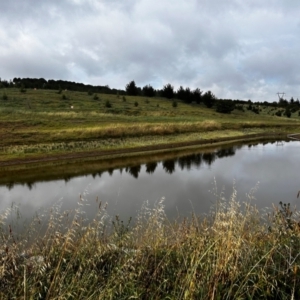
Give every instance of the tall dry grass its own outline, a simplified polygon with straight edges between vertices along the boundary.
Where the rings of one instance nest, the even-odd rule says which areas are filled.
[[[212,120],[207,120],[200,122],[180,122],[152,123],[141,123],[137,124],[119,123],[102,126],[87,128],[75,128],[65,129],[61,132],[56,130],[57,135],[63,134],[67,139],[69,135],[70,136],[84,136],[85,138],[89,137],[106,138],[127,137],[138,136],[161,135],[175,134],[180,133],[193,132],[198,131],[203,132],[215,130],[218,130],[222,128],[222,124],[216,121]]]
[[[300,259],[299,255],[300,243],[300,234],[298,222],[298,212],[292,210],[290,206],[282,203],[268,213],[261,213],[252,204],[242,204],[237,201],[237,193],[234,188],[231,198],[227,200],[221,194],[216,205],[208,215],[204,217],[193,215],[189,218],[172,222],[166,217],[163,198],[152,208],[145,203],[136,219],[123,222],[118,216],[112,219],[108,215],[105,207],[99,202],[99,210],[94,219],[88,222],[85,213],[86,198],[81,196],[76,211],[62,211],[59,204],[55,206],[46,214],[36,214],[23,233],[14,232],[20,219],[18,209],[11,208],[1,215],[1,248],[0,299],[300,299]]]

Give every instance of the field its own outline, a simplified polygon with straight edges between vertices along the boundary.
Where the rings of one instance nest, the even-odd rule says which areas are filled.
[[[250,134],[271,133],[285,134],[298,132],[300,127],[300,118],[297,110],[290,118],[273,116],[278,109],[261,105],[259,115],[249,111],[244,104],[244,111],[236,109],[230,114],[217,113],[214,109],[208,109],[202,104],[186,104],[178,100],[175,106],[173,100],[158,97],[150,98],[135,96],[124,96],[104,94],[92,94],[69,91],[38,90],[28,89],[24,92],[14,88],[2,89],[2,96],[0,102],[0,163],[19,162],[34,160],[41,160],[52,157],[64,159],[74,156],[84,157],[86,155],[100,155],[101,151],[120,150],[125,152],[137,147],[152,147],[158,145],[165,145],[165,149],[172,144],[232,137],[246,137]]]

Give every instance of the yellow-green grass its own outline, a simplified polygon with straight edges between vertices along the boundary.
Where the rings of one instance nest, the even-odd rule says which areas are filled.
[[[246,299],[300,299],[300,262],[299,249],[300,245],[299,214],[288,205],[283,204],[265,213],[260,212],[251,204],[242,204],[237,201],[237,193],[234,188],[230,200],[225,200],[222,194],[218,196],[216,203],[211,212],[205,216],[197,216],[193,214],[187,219],[169,220],[165,214],[163,199],[152,208],[145,204],[136,218],[122,221],[119,217],[112,218],[107,214],[105,206],[96,199],[95,205],[100,209],[92,220],[86,221],[85,205],[91,204],[84,197],[80,197],[76,211],[61,211],[59,204],[47,212],[36,213],[32,220],[23,224],[18,207],[12,207],[0,216],[0,253],[1,257],[0,276],[0,299],[7,299]],[[246,201],[251,203],[253,195],[249,194]],[[21,227],[26,229],[20,232],[16,229]]]
[[[45,90],[27,90],[25,94],[16,89],[1,89],[7,94],[8,100],[0,100],[0,160],[16,159],[29,157],[81,151],[115,149],[178,142],[214,138],[252,133],[273,132],[291,133],[299,131],[300,125],[300,119],[295,112],[291,118],[277,117],[266,114],[269,108],[262,108],[262,113],[258,115],[245,109],[245,113],[235,109],[230,115],[218,113],[202,105],[192,104],[186,104],[177,100],[178,107],[172,107],[172,100],[161,98],[152,98],[125,96],[126,101],[123,100],[123,96],[99,94],[99,100],[94,100],[94,96],[79,92],[65,91],[58,95],[57,91]],[[111,104],[111,108],[106,107],[107,100]],[[67,101],[62,99],[63,93],[67,97]],[[138,101],[138,106],[133,105]]]
[[[252,130],[250,129],[246,131],[240,130],[216,130],[212,132],[202,132],[185,134],[159,135],[143,136],[139,137],[115,138],[109,138],[94,140],[90,140],[63,142],[54,142],[34,144],[15,145],[3,147],[1,148],[0,157],[3,161],[8,160],[11,158],[19,158],[42,157],[46,154],[54,155],[65,154],[79,154],[83,152],[90,153],[98,153],[94,151],[99,150],[99,156],[103,151],[112,150],[119,150],[126,149],[129,151],[134,148],[160,146],[165,145],[165,151],[169,150],[168,149],[167,145],[172,145],[172,150],[176,144],[180,143],[179,147],[184,147],[184,142],[188,143],[192,141],[198,141],[199,143],[198,147],[202,146],[205,141],[209,144],[211,143],[211,139],[214,139],[214,143],[218,142],[218,139],[222,139],[226,138],[231,139],[234,137],[238,140],[244,139],[245,141],[253,136],[251,134],[262,134],[265,132],[263,129],[255,128]],[[277,137],[285,138],[284,134]],[[161,148],[156,149],[161,151]]]

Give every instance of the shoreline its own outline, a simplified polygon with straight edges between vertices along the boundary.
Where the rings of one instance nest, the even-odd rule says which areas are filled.
[[[284,133],[275,133],[265,132],[267,133],[250,134],[246,135],[204,139],[192,141],[169,143],[128,148],[119,149],[86,151],[80,152],[48,155],[46,154],[40,156],[16,159],[12,159],[4,161],[0,161],[0,168],[25,165],[33,165],[38,164],[69,161],[74,162],[79,161],[83,161],[91,159],[99,160],[104,159],[113,159],[119,157],[129,157],[137,155],[149,155],[149,153],[154,154],[162,152],[167,152],[196,147],[199,148],[204,148],[213,146],[224,145],[233,142],[244,142],[254,140],[273,138],[284,138],[291,136]]]

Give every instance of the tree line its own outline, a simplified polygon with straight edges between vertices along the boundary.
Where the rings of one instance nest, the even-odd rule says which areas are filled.
[[[134,80],[125,85],[125,90],[112,88],[107,85],[103,86],[99,85],[97,86],[69,81],[63,80],[47,80],[43,78],[15,78],[12,80],[0,80],[0,88],[10,88],[15,87],[20,88],[21,93],[29,89],[43,89],[56,90],[60,91],[65,90],[84,92],[88,92],[90,95],[98,93],[135,96],[156,97],[161,97],[175,100],[177,99],[189,104],[193,103],[198,104],[202,103],[209,108],[214,108],[217,112],[224,113],[229,113],[235,109],[243,110],[243,104],[248,103],[247,109],[259,114],[260,110],[259,107],[262,103],[265,106],[271,106],[275,108],[280,108],[275,114],[278,116],[284,115],[290,117],[292,112],[293,113],[300,110],[300,102],[292,97],[289,101],[280,97],[279,102],[253,102],[249,100],[246,102],[243,100],[219,99],[210,91],[203,92],[200,88],[191,89],[187,87],[180,86],[177,90],[169,83],[164,85],[162,89],[155,89],[149,84],[141,88],[137,86]],[[173,105],[175,108],[178,104],[174,102],[177,105]]]
[[[96,93],[113,94],[125,94],[125,91],[120,90],[116,89],[111,89],[108,85],[102,86],[95,86],[88,84],[79,83],[70,81],[62,80],[52,80],[54,79],[47,80],[43,78],[12,78],[14,79],[9,81],[0,79],[0,88],[9,88],[14,87],[28,89],[34,89],[34,88],[38,89],[61,90],[66,90],[82,92]]]
[[[269,106],[276,108],[283,108],[275,113],[278,116],[284,115],[290,117],[292,112],[293,113],[300,110],[300,103],[299,99],[296,100],[292,97],[289,101],[280,97],[279,102],[275,101],[271,103],[266,101],[262,102],[253,102],[249,99],[247,102],[243,100],[219,99],[210,91],[204,93],[198,88],[192,90],[188,87],[185,88],[181,86],[176,91],[170,83],[166,84],[162,89],[155,90],[151,85],[147,85],[142,88],[136,86],[135,81],[130,81],[125,87],[126,94],[133,96],[142,95],[140,96],[152,97],[156,96],[171,99],[179,99],[188,104],[193,103],[201,104],[202,103],[209,108],[215,108],[217,112],[224,113],[229,113],[235,109],[235,108],[243,110],[243,104],[248,103],[247,109],[252,111],[258,115],[260,111],[260,105]]]
[[[142,88],[136,86],[135,81],[131,81],[125,86],[125,90],[127,95],[135,96],[139,95],[149,97],[163,97],[169,99],[178,99],[188,104],[194,103],[198,104],[202,103],[209,108],[216,107],[216,111],[223,113],[230,113],[235,107],[235,102],[229,100],[219,99],[210,91],[203,93],[200,88],[196,88],[192,90],[188,87],[185,88],[181,86],[176,91],[170,83],[166,84],[162,89],[155,90],[151,85],[147,85]]]

